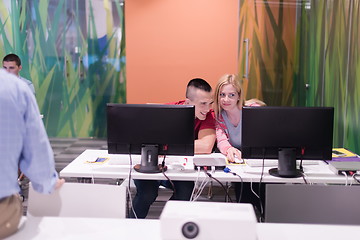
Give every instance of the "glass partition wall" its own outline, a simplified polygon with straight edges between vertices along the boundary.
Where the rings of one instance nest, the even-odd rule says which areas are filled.
[[[9,53],[15,53],[21,58],[23,69],[20,74],[24,77],[32,80],[36,91],[36,98],[41,112],[44,116],[44,123],[49,137],[105,137],[106,131],[105,107],[107,102],[116,102],[121,103],[126,101],[125,88],[125,51],[123,1],[117,0],[22,0],[0,0],[0,6],[2,10],[0,28],[1,38],[0,42],[1,58]]]
[[[126,103],[126,95],[124,19],[123,13],[124,0],[0,0],[0,58],[11,52],[18,54],[22,60],[22,76],[33,81],[36,92],[36,96],[41,112],[44,116],[44,123],[50,137],[106,137],[105,106],[106,102]],[[357,112],[360,106],[360,89],[359,30],[360,0],[239,0],[239,75],[243,77],[248,98],[255,97],[262,99],[269,105],[300,106],[335,106],[334,146],[346,147],[360,154],[360,143],[356,140],[360,129],[360,116]]]
[[[263,100],[269,105],[298,106],[335,106],[334,147],[345,147],[360,154],[360,144],[357,140],[360,128],[360,116],[358,112],[360,105],[360,75],[359,41],[360,0],[346,0],[342,1],[332,0],[239,0],[239,75],[242,76],[247,90],[247,98],[257,97]]]

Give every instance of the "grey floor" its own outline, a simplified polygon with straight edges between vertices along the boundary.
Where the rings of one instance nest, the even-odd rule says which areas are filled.
[[[88,149],[107,149],[107,143],[105,139],[82,138],[50,138],[50,142],[53,149],[56,169],[59,172],[85,150]],[[215,182],[207,185],[198,200],[201,201],[206,201],[225,202],[225,191],[220,185]],[[164,188],[159,190],[159,196],[156,201],[151,207],[147,218],[152,219],[158,219],[165,204],[172,194],[172,191]],[[27,179],[24,179],[22,186],[22,193],[25,199],[24,202],[24,215],[26,214],[27,204],[27,196],[28,188]],[[116,184],[117,179],[97,179],[96,177],[95,182],[105,184]],[[75,178],[66,178],[66,182],[76,182],[79,180]],[[229,190],[230,197],[235,200],[235,196],[231,187]],[[135,190],[131,192],[134,196]]]

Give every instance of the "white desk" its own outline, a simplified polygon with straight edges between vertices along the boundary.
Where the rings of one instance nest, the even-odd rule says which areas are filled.
[[[309,224],[295,224],[273,223],[258,223],[257,228],[258,240],[317,240],[321,239],[332,240],[337,240],[346,238],[346,236],[350,236],[356,239],[360,236],[360,226],[338,225],[331,225]]]
[[[27,239],[46,240],[50,239],[55,240],[75,240],[84,239],[88,240],[97,239],[105,239],[109,240],[114,239],[161,239],[160,224],[160,220],[142,219],[125,219],[103,218],[75,218],[53,217],[28,217],[23,225],[18,232],[6,239],[9,240],[20,240]],[[321,239],[334,240],[343,239],[347,236],[352,236],[349,238],[357,239],[360,233],[360,226],[334,225],[293,224],[257,223],[257,230],[258,240],[304,240]],[[224,229],[227,239],[241,239],[241,229],[234,226],[229,226],[229,229]]]
[[[49,240],[67,240],[65,239],[80,240],[104,239],[108,240],[114,239],[146,239],[150,240],[155,239],[160,239],[160,224],[159,220],[127,219],[103,218],[86,218],[64,217],[28,217],[18,232],[6,239],[9,240],[22,240],[26,239]]]
[[[130,167],[130,160],[129,155],[122,155],[108,154],[106,150],[86,150],[60,172],[60,177],[91,178],[104,178],[123,179],[128,178]],[[303,168],[308,182],[315,183],[346,184],[346,177],[337,175],[331,171],[326,163],[319,161],[319,165],[305,165]],[[259,182],[261,175],[261,167],[250,167],[242,165],[238,166],[232,166],[234,165],[228,167],[234,172],[241,176],[244,182]],[[183,172],[183,171],[168,169],[165,174],[172,180],[184,180],[193,181],[199,177],[200,180],[207,177],[202,171],[199,175],[196,171]],[[268,171],[271,167],[265,167],[262,182],[283,183],[304,183],[303,178],[280,178],[269,175]],[[164,180],[166,179],[162,173],[149,174],[139,173],[132,169],[131,176],[133,179]],[[211,174],[220,181],[239,182],[241,181],[239,177],[221,171],[217,171]],[[111,159],[103,164],[85,163],[88,161],[93,161],[99,157],[107,157]],[[140,155],[132,155],[132,164],[140,163]],[[170,156],[166,161],[166,165],[169,165],[175,158]],[[348,179],[348,183],[356,184],[356,181],[349,177]],[[192,164],[192,157],[187,157],[189,161],[188,164]],[[201,155],[204,156],[212,156],[211,155]]]

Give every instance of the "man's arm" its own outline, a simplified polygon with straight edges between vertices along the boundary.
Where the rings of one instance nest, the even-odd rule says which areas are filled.
[[[201,129],[198,134],[198,138],[199,139],[195,140],[195,150],[194,148],[195,154],[210,154],[212,151],[216,138],[216,134],[214,129]]]
[[[24,128],[23,145],[19,165],[21,170],[31,181],[35,191],[42,193],[50,193],[54,191],[54,189],[59,187],[63,184],[64,180],[59,180],[58,174],[55,168],[54,156],[46,131],[43,123],[40,117],[40,113],[38,107],[35,97],[27,86],[23,93],[22,97],[23,103],[26,107],[25,108],[22,127]]]

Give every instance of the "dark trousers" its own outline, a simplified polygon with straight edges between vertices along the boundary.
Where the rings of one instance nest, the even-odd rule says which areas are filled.
[[[138,218],[144,218],[147,216],[149,209],[151,205],[156,199],[158,195],[158,189],[160,185],[162,185],[168,188],[173,189],[173,188],[169,181],[147,180],[133,180],[136,186],[137,192],[133,200],[132,204],[137,217]],[[190,200],[194,185],[194,181],[172,181],[175,187],[175,191],[170,200],[181,200],[188,201]],[[135,218],[134,212],[130,211],[130,218]]]

